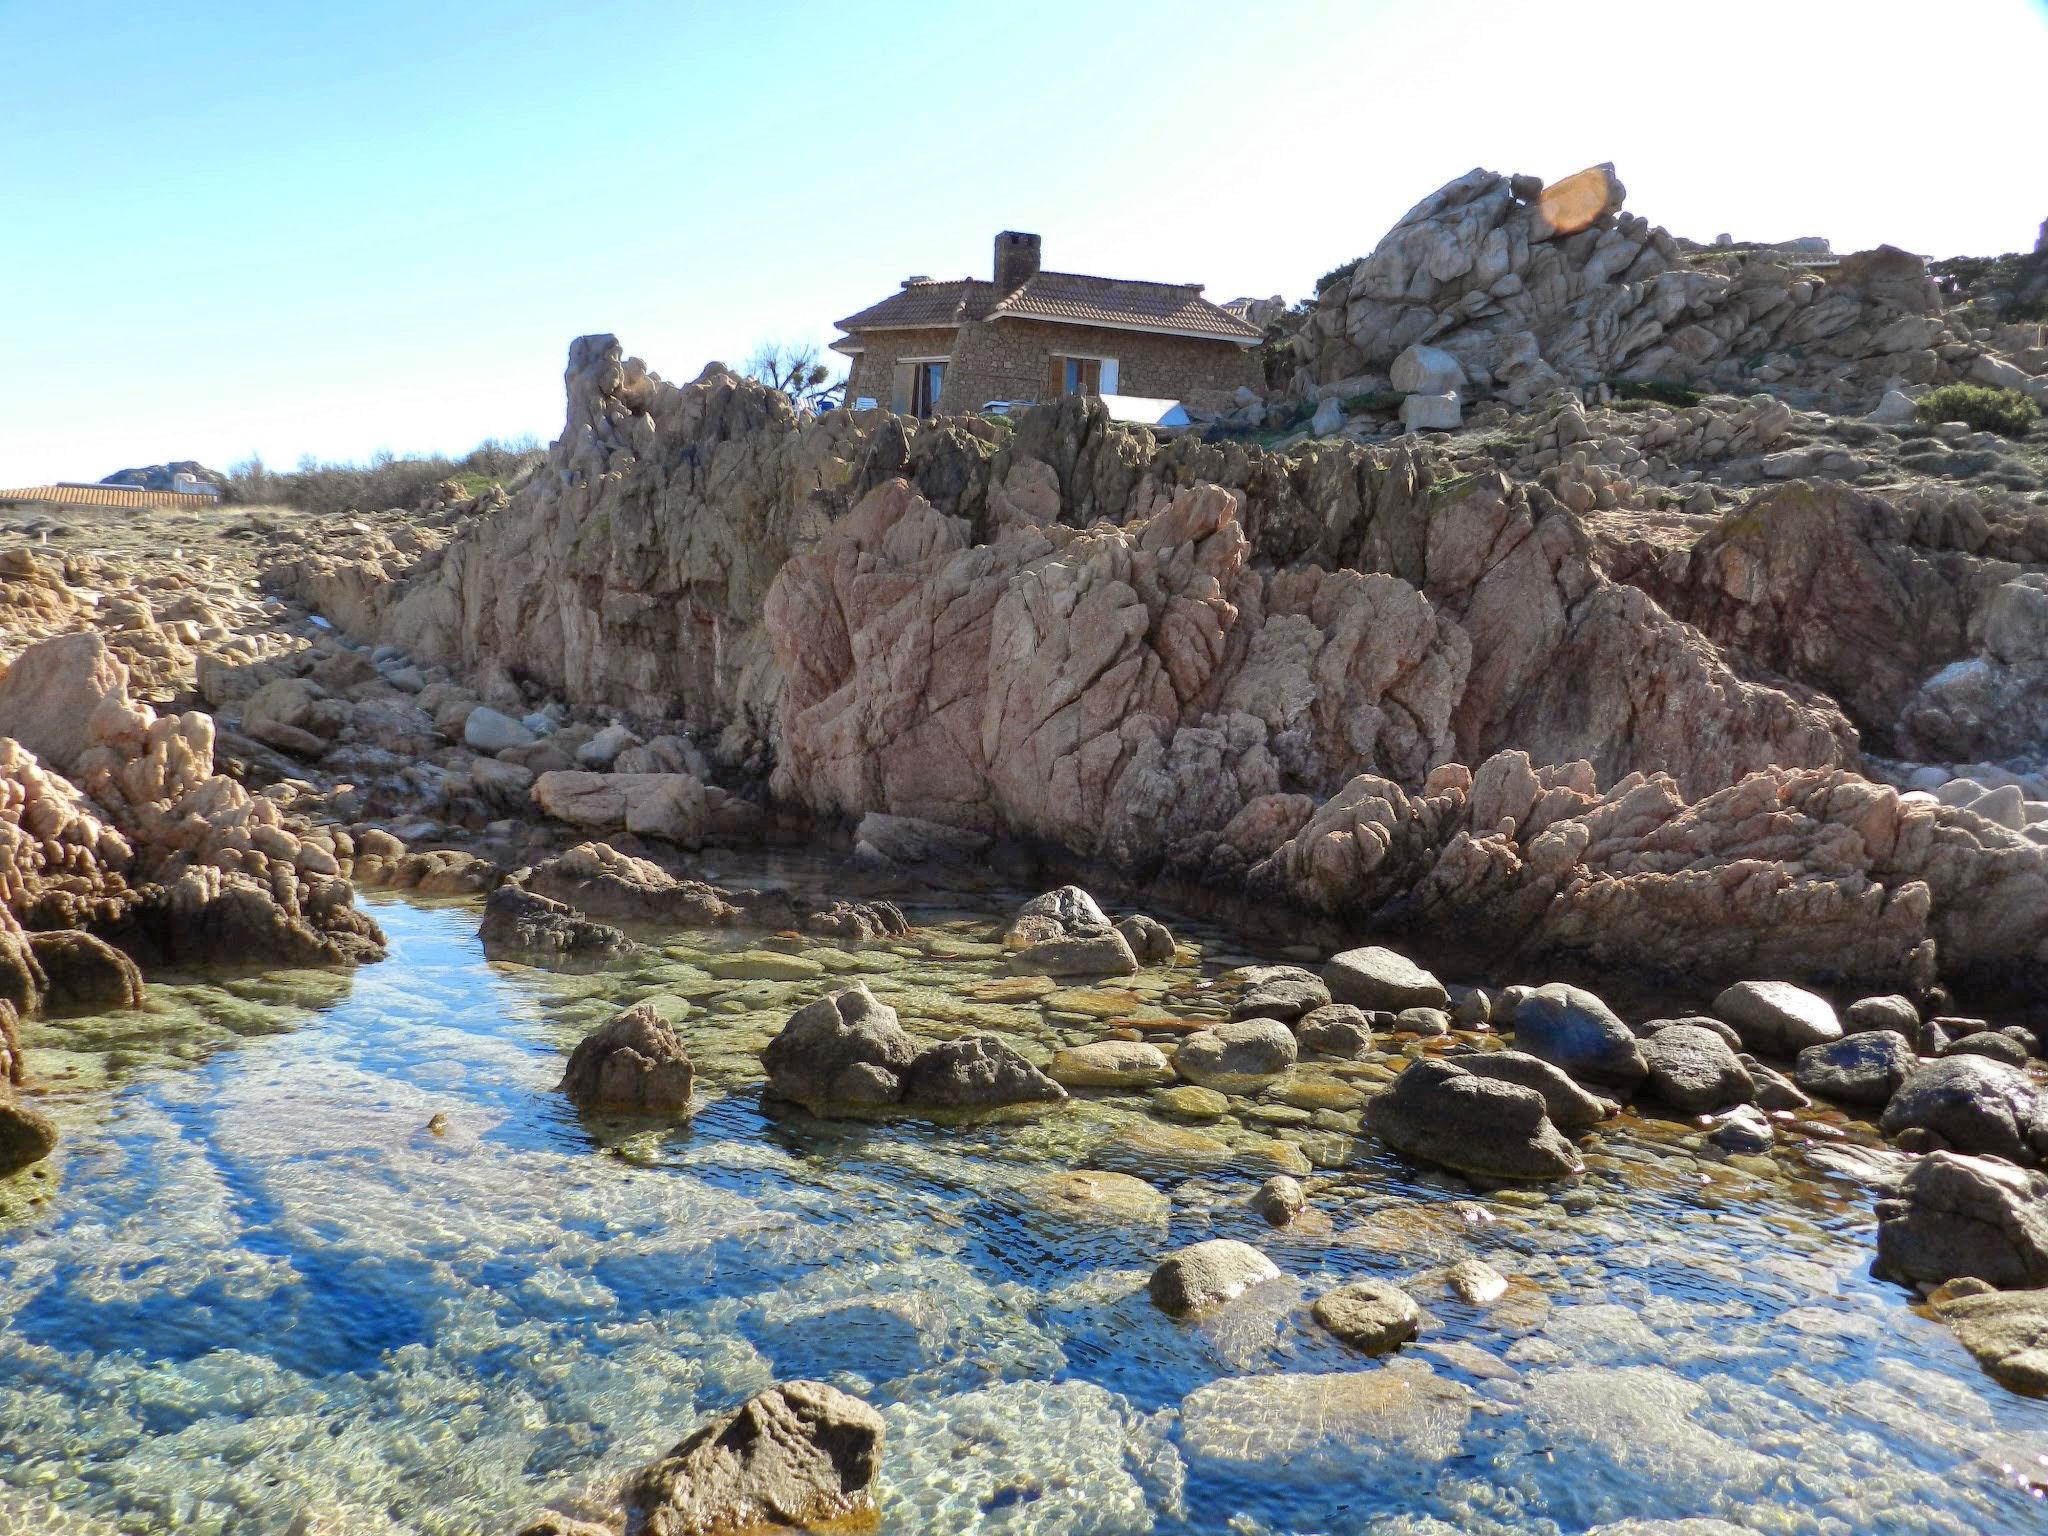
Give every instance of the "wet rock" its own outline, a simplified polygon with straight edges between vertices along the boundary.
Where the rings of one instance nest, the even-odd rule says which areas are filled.
[[[1950,1041],[1938,1051],[1938,1056],[1943,1059],[1961,1056],[1977,1056],[2016,1067],[2024,1067],[2031,1055],[2026,1046],[2005,1033],[1987,1030]]]
[[[1492,1000],[1485,991],[1475,988],[1470,988],[1461,992],[1454,1000],[1451,1015],[1453,1021],[1460,1029],[1475,1030],[1483,1029],[1489,1024],[1492,1013]]]
[[[1951,1057],[1920,1066],[1908,1076],[1887,1105],[1879,1122],[1883,1134],[1895,1137],[1910,1129],[1930,1134],[1937,1144],[1959,1152],[1997,1156],[2015,1163],[2032,1163],[2048,1143],[2048,1124],[2044,1124],[2036,1090],[2024,1071],[1981,1057]]]
[[[1410,1007],[1448,1008],[1448,991],[1438,979],[1395,951],[1376,945],[1347,950],[1333,957],[1323,968],[1322,976],[1333,1000],[1371,1010],[1397,1011]]]
[[[1257,966],[1244,968],[1232,975],[1243,982],[1243,989],[1232,1010],[1232,1018],[1273,1018],[1292,1024],[1331,1002],[1330,990],[1319,976],[1303,968],[1291,966]]]
[[[816,1109],[834,1104],[865,1105],[894,1102],[901,1094],[901,1078],[918,1056],[917,1043],[900,1027],[895,1010],[876,1000],[864,983],[820,998],[797,1010],[761,1053],[769,1093]]]
[[[1446,1282],[1459,1299],[1470,1305],[1486,1306],[1501,1298],[1508,1291],[1508,1280],[1490,1265],[1478,1259],[1464,1259],[1453,1265],[1446,1275]]]
[[[1753,1099],[1756,1089],[1750,1074],[1722,1036],[1701,1026],[1676,1022],[1655,1032],[1642,1043],[1642,1054],[1647,1068],[1643,1089],[1674,1109],[1688,1115],[1713,1111]]]
[[[1905,1037],[1886,1028],[1843,1036],[1839,1040],[1808,1046],[1798,1054],[1793,1077],[1803,1091],[1848,1104],[1879,1107],[1887,1102],[1918,1064],[1911,1045]]]
[[[1286,1025],[1275,1019],[1242,1019],[1227,1021],[1189,1035],[1182,1041],[1174,1063],[1181,1076],[1196,1084],[1227,1093],[1243,1093],[1266,1085],[1293,1068],[1297,1058],[1297,1043]]]
[[[1992,1378],[2013,1391],[2035,1397],[2048,1396],[2048,1290],[2038,1289],[1957,1296],[1938,1305],[1935,1312],[1954,1332],[1962,1344]]]
[[[1174,1118],[1201,1121],[1215,1120],[1229,1112],[1229,1100],[1225,1095],[1212,1089],[1192,1084],[1161,1088],[1151,1096],[1151,1103],[1161,1113]]]
[[[1591,1129],[1614,1112],[1615,1105],[1586,1091],[1555,1065],[1520,1051],[1475,1051],[1446,1058],[1472,1075],[1527,1087],[1542,1095],[1549,1119],[1563,1132],[1570,1133]]]
[[[1057,976],[1078,976],[1095,977],[1133,974],[1141,968],[1123,934],[1109,928],[1096,933],[1054,937],[1014,950],[1009,957],[1011,967],[1020,972]]]
[[[1143,1041],[1106,1040],[1056,1050],[1046,1073],[1054,1081],[1068,1088],[1137,1088],[1171,1084],[1175,1079],[1174,1069],[1160,1048]]]
[[[807,1529],[872,1518],[884,1433],[882,1416],[860,1399],[820,1382],[794,1381],[771,1388],[701,1427],[661,1459],[629,1478],[624,1492],[630,1516],[640,1536],[734,1536],[771,1526]]]
[[[1338,1338],[1372,1356],[1380,1355],[1415,1337],[1421,1322],[1421,1308],[1398,1286],[1375,1280],[1361,1280],[1335,1288],[1317,1299],[1312,1311],[1317,1321]]]
[[[1306,1197],[1298,1181],[1289,1175],[1280,1174],[1268,1179],[1254,1193],[1250,1201],[1251,1207],[1274,1228],[1287,1227],[1306,1206]]]
[[[20,1097],[11,1086],[0,1084],[0,1179],[49,1157],[58,1142],[58,1127],[49,1116]]]
[[[1580,1081],[1631,1089],[1643,1079],[1646,1069],[1641,1047],[1634,1033],[1593,993],[1561,982],[1532,989],[1512,989],[1514,1038],[1517,1049],[1550,1062]]]
[[[1172,932],[1163,924],[1144,914],[1134,914],[1117,921],[1112,930],[1123,938],[1140,965],[1172,962],[1177,952]]]
[[[1065,1090],[1004,1042],[991,1035],[982,1034],[938,1043],[920,1052],[902,1074],[902,1099],[905,1105],[951,1109],[981,1109],[1065,1101]]]
[[[1745,1054],[1738,1058],[1755,1086],[1755,1103],[1765,1112],[1805,1109],[1813,1102],[1794,1082],[1776,1069]]]
[[[1359,1059],[1371,1054],[1374,1047],[1371,1017],[1363,1010],[1350,1004],[1326,1004],[1302,1016],[1297,1025],[1297,1040],[1302,1049],[1346,1059]]]
[[[1922,1024],[1918,1010],[1910,999],[1896,993],[1863,998],[1851,1004],[1842,1017],[1842,1029],[1848,1034],[1884,1031],[1895,1033],[1915,1042],[1920,1039]]]
[[[1894,1198],[1878,1201],[1877,1272],[1904,1283],[1941,1283],[1967,1276],[2004,1289],[2048,1286],[2048,1176],[1995,1160],[1937,1151],[1913,1161]]]
[[[127,955],[92,934],[76,931],[33,933],[27,937],[32,953],[47,979],[43,1005],[47,1011],[93,1013],[142,1008],[145,991],[141,971]]]
[[[1548,1117],[1544,1097],[1536,1090],[1511,1083],[1476,1077],[1449,1061],[1422,1060],[1406,1067],[1389,1090],[1369,1102],[1364,1113],[1367,1126],[1385,1142],[1408,1155],[1482,1177],[1529,1180],[1550,1179],[1582,1171],[1576,1152]]]
[[[1170,1210],[1169,1197],[1145,1180],[1126,1174],[1100,1170],[1076,1170],[1037,1175],[1025,1182],[1020,1191],[1033,1205],[1052,1214],[1076,1220],[1164,1226]]]
[[[1054,938],[1101,933],[1111,928],[1107,916],[1089,893],[1077,886],[1067,885],[1041,894],[1022,903],[1005,932],[1003,942],[1007,948],[1022,949]]]
[[[1710,1015],[1687,1015],[1678,1017],[1650,1020],[1634,1027],[1638,1037],[1648,1040],[1665,1029],[1681,1025],[1703,1029],[1717,1036],[1733,1051],[1739,1052],[1744,1049],[1741,1038],[1732,1026]]]
[[[572,1053],[558,1087],[578,1108],[648,1114],[665,1114],[689,1111],[693,1082],[691,1058],[671,1023],[652,1007],[643,1004],[623,1011],[579,1042]]]
[[[1170,1315],[1181,1316],[1232,1300],[1256,1285],[1280,1278],[1280,1271],[1270,1258],[1250,1244],[1230,1239],[1210,1239],[1173,1252],[1156,1267],[1148,1282],[1148,1294],[1155,1305]]]
[[[1724,990],[1714,999],[1714,1012],[1737,1029],[1747,1049],[1762,1055],[1788,1059],[1809,1046],[1839,1039],[1844,1032],[1832,1006],[1816,994],[1786,982],[1754,981],[1739,983]]]
[[[1193,1461],[1271,1482],[1318,1482],[1333,1477],[1371,1477],[1374,1487],[1408,1484],[1458,1453],[1473,1410],[1470,1389],[1438,1376],[1420,1361],[1392,1361],[1366,1370],[1238,1376],[1212,1382],[1187,1395],[1181,1403],[1182,1445]]]
[[[504,882],[505,872],[492,861],[464,851],[446,849],[406,852],[401,845],[394,853],[366,853],[359,843],[352,874],[356,882],[364,886],[417,891],[425,895],[460,895],[489,893]]]
[[[508,884],[492,892],[486,901],[479,934],[488,958],[534,961],[576,968],[604,968],[634,953],[638,947],[619,930],[587,918],[570,905]]]
[[[1755,1154],[1767,1152],[1775,1145],[1775,1133],[1770,1121],[1756,1105],[1740,1105],[1715,1119],[1708,1136],[1709,1141],[1727,1152]]]

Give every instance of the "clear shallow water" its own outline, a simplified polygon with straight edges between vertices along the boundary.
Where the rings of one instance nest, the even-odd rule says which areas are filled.
[[[394,958],[354,974],[152,987],[152,1015],[34,1024],[26,1044],[67,1131],[52,1198],[0,1232],[0,1531],[507,1532],[544,1502],[603,1508],[609,1479],[657,1455],[699,1420],[780,1377],[825,1376],[885,1408],[884,1529],[905,1532],[1580,1531],[1612,1520],[1712,1515],[1765,1532],[2024,1531],[2048,1517],[2026,1483],[2048,1478],[2048,1406],[2004,1394],[1897,1291],[1870,1280],[1868,1195],[1846,1182],[1693,1159],[1683,1129],[1628,1120],[1589,1157],[1591,1210],[1567,1211],[1563,1189],[1482,1195],[1357,1144],[1341,1129],[1355,1075],[1305,1068],[1288,1097],[1201,1129],[1154,1120],[1142,1095],[1093,1098],[1025,1123],[972,1127],[833,1125],[762,1109],[756,1052],[795,1004],[860,973],[922,1035],[1001,1027],[1033,1055],[1101,1034],[1101,1019],[1215,1011],[1201,977],[1241,958],[1203,931],[1204,965],[1029,998],[996,957],[993,914],[923,911],[911,942],[863,947],[752,936],[673,934],[633,972],[571,979],[482,961],[473,907],[371,899]],[[570,1044],[619,1005],[653,996],[677,1013],[699,1067],[701,1111],[687,1128],[582,1121],[551,1090]],[[1204,1324],[1174,1324],[1146,1302],[1143,1279],[1164,1249],[1215,1234],[1258,1242],[1290,1276]],[[1319,1331],[1305,1306],[1329,1285],[1370,1274],[1407,1283],[1431,1315],[1419,1344],[1370,1363]],[[1049,1210],[1039,1182],[1075,1166],[1138,1171],[1173,1197],[1166,1222],[1078,1222]],[[1329,1229],[1273,1233],[1242,1205],[1259,1180],[1306,1149],[1324,1164],[1309,1183]],[[1517,1278],[1493,1309],[1459,1304],[1440,1271],[1470,1255]]]

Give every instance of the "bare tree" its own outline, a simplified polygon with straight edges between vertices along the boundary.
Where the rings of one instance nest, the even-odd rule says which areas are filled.
[[[831,367],[821,359],[818,348],[811,343],[763,342],[740,368],[743,374],[788,395],[797,406],[817,409],[829,397],[836,397],[846,380],[834,377]]]

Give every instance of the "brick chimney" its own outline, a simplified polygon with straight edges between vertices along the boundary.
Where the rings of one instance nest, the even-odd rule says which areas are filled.
[[[1040,270],[1041,240],[1037,234],[1005,231],[994,237],[994,285],[998,294],[1009,294],[1022,286]]]

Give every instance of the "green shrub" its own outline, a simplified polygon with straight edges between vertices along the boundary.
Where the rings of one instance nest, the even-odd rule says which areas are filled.
[[[2007,303],[1999,318],[2008,323],[2020,324],[2048,322],[2048,296],[2021,301],[2017,300]]]
[[[1961,420],[1977,430],[1988,431],[2012,438],[2024,437],[2040,413],[2034,402],[2017,390],[1961,383],[1936,387],[1919,398],[1917,409],[1919,421],[1929,424]]]
[[[1330,270],[1316,281],[1314,291],[1319,295],[1332,284],[1342,281],[1348,281],[1364,258],[1359,256]]]
[[[1340,403],[1346,414],[1355,414],[1368,411],[1391,411],[1399,409],[1405,397],[1403,392],[1389,390],[1363,393],[1342,398]]]
[[[1616,400],[1639,401],[1681,408],[1697,405],[1704,397],[1701,392],[1678,383],[1661,380],[1610,380],[1609,387]]]

